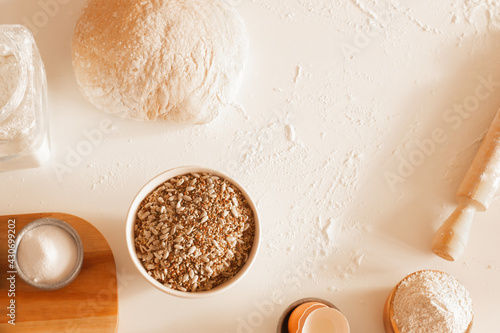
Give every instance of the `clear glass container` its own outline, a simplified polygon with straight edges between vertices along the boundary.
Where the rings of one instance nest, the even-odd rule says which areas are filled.
[[[0,171],[7,170],[38,167],[48,160],[50,153],[47,101],[47,87],[45,69],[31,32],[22,25],[0,25]]]

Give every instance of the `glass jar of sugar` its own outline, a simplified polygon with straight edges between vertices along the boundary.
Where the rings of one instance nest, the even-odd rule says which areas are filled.
[[[78,275],[82,269],[84,252],[82,241],[77,231],[68,223],[58,219],[52,218],[42,218],[31,222],[24,227],[18,234],[16,238],[15,263],[16,271],[23,281],[36,288],[47,290],[53,290],[63,288],[72,282]]]
[[[38,167],[48,160],[50,153],[48,129],[47,88],[45,69],[31,32],[25,27],[18,25],[0,25],[0,171],[7,170]]]

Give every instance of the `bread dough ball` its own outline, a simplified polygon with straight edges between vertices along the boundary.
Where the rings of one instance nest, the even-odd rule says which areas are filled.
[[[77,81],[83,94],[98,108],[109,113],[139,120],[154,120],[159,119],[199,123],[206,123],[216,118],[221,109],[231,103],[238,87],[248,48],[248,39],[244,23],[234,8],[224,0],[115,0],[111,1],[89,0],[75,28],[72,43],[73,64]]]

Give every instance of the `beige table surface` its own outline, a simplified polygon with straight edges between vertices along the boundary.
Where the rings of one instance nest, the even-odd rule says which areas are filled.
[[[32,27],[48,72],[52,153],[51,160],[41,168],[0,173],[0,205],[1,215],[55,211],[77,215],[94,224],[108,240],[115,256],[118,274],[120,333],[137,332],[273,332],[282,310],[299,297],[323,297],[344,311],[354,333],[383,333],[382,308],[390,289],[407,274],[420,269],[440,269],[457,277],[469,290],[475,306],[475,332],[495,332],[500,311],[500,259],[497,236],[500,232],[500,200],[496,198],[488,211],[477,215],[466,254],[453,264],[434,256],[429,249],[433,233],[455,207],[454,194],[500,103],[500,8],[489,1],[426,1],[231,0],[245,20],[251,40],[251,50],[241,88],[235,102],[216,121],[204,126],[141,123],[119,119],[99,112],[82,97],[75,82],[71,64],[70,38],[84,0],[0,0],[0,24],[21,23]],[[162,171],[181,165],[200,165],[226,172],[243,184],[256,201],[263,224],[263,240],[260,255],[252,270],[233,288],[208,300],[184,300],[165,295],[150,286],[136,271],[127,253],[124,235],[125,217],[132,199],[143,184]],[[88,143],[88,132],[98,138],[82,156],[77,150]]]

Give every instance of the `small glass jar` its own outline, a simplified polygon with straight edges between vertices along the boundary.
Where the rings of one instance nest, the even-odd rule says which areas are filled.
[[[17,169],[38,167],[48,160],[50,153],[47,101],[47,87],[45,69],[31,32],[22,25],[0,25],[0,171]]]

